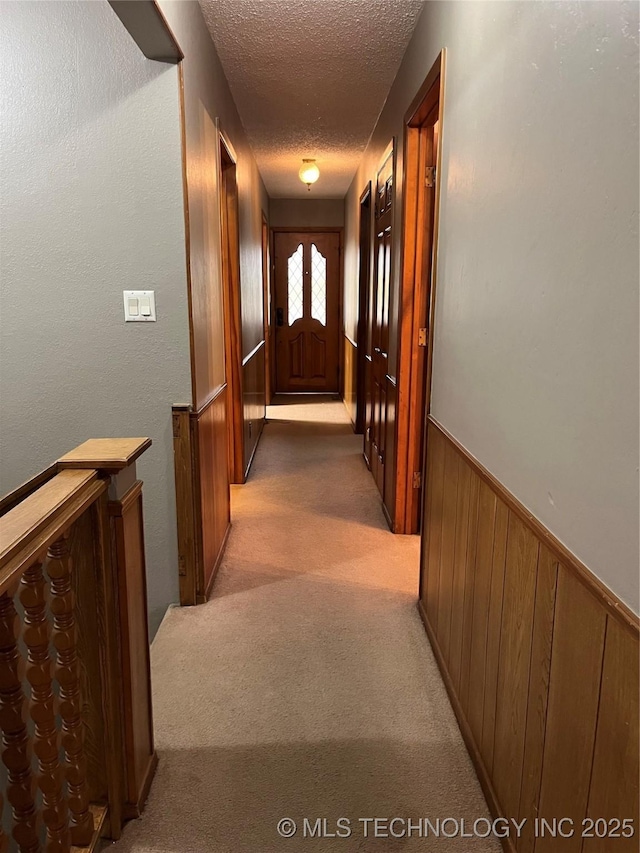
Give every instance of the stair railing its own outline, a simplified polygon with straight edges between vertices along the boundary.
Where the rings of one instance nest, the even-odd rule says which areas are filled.
[[[147,439],[95,439],[84,443],[47,470],[0,502],[0,726],[2,737],[0,756],[0,853],[10,849],[28,853],[92,850],[100,837],[119,838],[124,820],[141,814],[157,762],[153,743],[141,483],[136,477],[135,461],[152,443]]]

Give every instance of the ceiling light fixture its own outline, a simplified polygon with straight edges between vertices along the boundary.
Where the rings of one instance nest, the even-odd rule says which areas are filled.
[[[311,185],[318,180],[320,173],[317,165],[315,159],[303,159],[303,164],[299,171],[300,180],[307,185],[309,192],[311,189]]]

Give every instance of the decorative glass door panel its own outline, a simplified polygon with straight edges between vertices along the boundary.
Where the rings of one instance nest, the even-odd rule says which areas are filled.
[[[294,253],[288,258],[287,265],[288,309],[287,316],[287,320],[289,327],[293,325],[295,321],[303,318],[303,245],[300,243]]]
[[[336,232],[276,232],[274,242],[276,321],[275,337],[276,349],[276,390],[282,393],[298,391],[338,392],[340,304],[340,234]]]
[[[327,263],[326,259],[318,249],[314,242],[311,245],[311,314],[312,318],[317,320],[326,327],[327,289],[327,283],[326,279],[327,267]]]

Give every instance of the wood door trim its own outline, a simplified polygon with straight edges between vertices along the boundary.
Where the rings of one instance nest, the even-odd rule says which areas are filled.
[[[349,334],[345,331],[343,331],[343,334],[346,339],[353,347],[357,349],[358,345]]]
[[[261,239],[263,288],[263,331],[265,346],[265,406],[271,403],[273,391],[272,372],[273,347],[272,314],[271,310],[272,304],[271,246],[270,230],[267,216],[262,209]]]
[[[400,307],[398,353],[398,395],[396,445],[396,494],[394,518],[395,533],[418,533],[421,492],[413,487],[413,475],[419,469],[424,477],[426,454],[425,414],[430,412],[437,277],[438,240],[442,158],[442,126],[444,114],[444,95],[446,52],[443,48],[425,79],[405,116],[403,148],[403,229],[401,248]],[[416,259],[420,234],[423,227],[420,205],[423,198],[423,168],[420,139],[424,123],[438,104],[439,133],[436,154],[436,175],[431,248],[431,267],[429,281],[425,283]],[[416,307],[426,303],[428,338],[424,360],[417,348],[420,318]]]
[[[366,430],[366,403],[367,399],[365,354],[369,330],[370,295],[372,270],[372,250],[373,246],[372,233],[372,226],[374,219],[372,205],[374,201],[373,197],[372,182],[368,181],[359,198],[358,217],[359,232],[358,237],[358,254],[359,258],[358,281],[358,317],[356,331],[357,340],[356,375],[355,389],[356,393],[356,417],[354,426],[356,433],[365,434]],[[367,218],[367,230],[365,235],[362,230],[363,218]],[[365,262],[363,265],[363,256],[366,252]]]
[[[231,161],[231,165],[236,166],[238,159],[231,140],[220,125],[220,120],[217,119],[218,130],[222,146],[223,146],[230,161]]]
[[[181,164],[183,195],[183,210],[185,230],[185,247],[186,269],[187,297],[189,325],[190,377],[192,401],[195,406],[197,402],[196,375],[196,362],[194,332],[194,316],[192,286],[191,247],[189,197],[187,171],[186,109],[185,103],[183,62],[181,61],[178,66],[179,113],[180,121],[181,155]]]
[[[242,374],[242,323],[239,234],[239,203],[237,181],[237,159],[231,143],[217,119],[216,124],[219,142],[219,203],[223,297],[226,374],[226,382],[228,387],[227,408],[229,464],[229,479],[231,483],[240,484],[245,482],[244,461],[244,408]],[[233,191],[228,191],[226,172],[232,172]],[[229,215],[231,203],[231,221]]]
[[[446,48],[443,48],[439,54],[420,87],[410,106],[404,116],[404,124],[408,126],[419,127],[423,122],[426,117],[429,106],[423,106],[431,89],[439,76],[444,79],[445,64],[446,60]]]
[[[636,636],[640,636],[640,618],[620,599],[583,563],[559,540],[497,479],[439,422],[433,416],[428,415],[428,424],[439,432],[445,439],[469,465],[473,470],[523,523],[552,553],[566,568],[571,570],[580,581],[604,606],[609,614],[618,620]]]
[[[342,335],[344,331],[344,313],[343,309],[344,285],[344,227],[304,227],[279,226],[271,228],[271,266],[273,295],[275,295],[277,286],[275,274],[276,238],[277,233],[324,234],[338,234],[338,315],[337,326],[338,348],[338,374],[337,381],[338,393],[343,393],[344,355],[344,349],[340,344]],[[277,355],[275,351],[276,341],[276,333],[274,325],[273,344],[273,388],[275,394],[277,387]],[[273,324],[276,318],[272,317]]]
[[[359,205],[362,205],[367,198],[368,195],[371,199],[372,187],[372,182],[373,181],[369,180],[360,195],[359,200]]]

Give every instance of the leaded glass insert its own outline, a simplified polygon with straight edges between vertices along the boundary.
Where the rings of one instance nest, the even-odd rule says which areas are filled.
[[[303,318],[303,245],[299,244],[298,248],[288,259],[288,325],[291,326],[297,320]]]
[[[327,265],[326,259],[312,242],[311,249],[311,312],[312,318],[318,320],[321,324],[326,326],[327,301],[327,283],[326,279]]]

